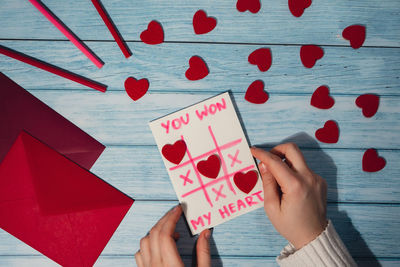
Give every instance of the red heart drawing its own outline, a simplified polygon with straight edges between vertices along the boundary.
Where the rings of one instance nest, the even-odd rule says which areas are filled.
[[[306,8],[310,7],[312,0],[288,0],[288,3],[289,9],[293,16],[298,17],[300,17],[303,13]]]
[[[238,188],[238,189],[247,194],[254,188],[257,183],[258,179],[258,175],[256,171],[253,170],[246,173],[238,172],[235,174],[233,179],[235,184]]]
[[[303,45],[300,50],[300,57],[302,62],[304,66],[308,68],[312,68],[315,64],[317,60],[321,59],[323,57],[324,53],[323,49],[318,46],[314,45]]]
[[[159,44],[163,42],[164,40],[164,34],[162,26],[159,22],[158,22],[154,20],[148,24],[148,28],[145,30],[140,34],[140,38],[144,43],[152,45]]]
[[[378,95],[370,94],[366,94],[358,96],[355,102],[358,107],[362,109],[362,112],[364,116],[368,118],[374,116],[378,110],[380,97]]]
[[[244,12],[247,10],[248,10],[253,13],[257,13],[260,9],[261,8],[261,4],[259,0],[238,0],[236,4],[236,7],[239,12]]]
[[[257,65],[260,71],[264,72],[268,70],[271,66],[272,62],[272,58],[271,51],[269,48],[259,48],[251,53],[248,57],[248,60],[250,64]]]
[[[366,36],[366,27],[362,25],[352,25],[345,28],[342,33],[343,38],[350,41],[350,44],[352,48],[356,49],[360,48],[363,44],[365,40]]]
[[[197,168],[200,173],[205,176],[210,178],[214,179],[218,176],[220,169],[221,164],[220,159],[216,154],[209,156],[207,160],[204,160],[197,163]]]
[[[316,89],[311,98],[311,105],[317,108],[323,109],[327,109],[331,108],[334,104],[335,103],[334,99],[330,96],[329,92],[329,88],[326,86],[321,86]]]
[[[149,82],[147,79],[143,79],[137,80],[133,77],[128,77],[125,81],[124,85],[126,91],[130,98],[134,100],[135,101],[139,99],[143,96],[145,95],[148,90],[149,86]]]
[[[264,91],[264,82],[260,80],[256,80],[251,84],[250,85],[247,90],[245,95],[245,99],[249,102],[255,104],[262,104],[266,102],[269,98],[269,97],[268,93]]]
[[[367,149],[364,153],[362,161],[362,165],[363,171],[368,172],[375,172],[379,171],[385,167],[386,163],[385,159],[383,157],[379,157],[377,152],[376,150],[371,148],[372,149]]]
[[[216,19],[212,17],[208,17],[205,11],[201,10],[199,10],[194,14],[193,19],[193,24],[194,32],[197,34],[205,34],[212,31],[216,26],[217,25],[217,21]]]
[[[187,79],[192,80],[198,80],[202,79],[208,75],[209,71],[207,65],[200,56],[192,56],[189,61],[189,67],[186,72],[185,75]]]
[[[332,120],[330,120],[325,123],[323,128],[318,129],[315,133],[316,138],[321,142],[328,143],[337,143],[339,138],[339,130],[338,126],[336,122]]]
[[[175,164],[179,164],[182,160],[186,153],[186,145],[185,141],[181,140],[177,140],[173,145],[169,144],[164,145],[162,149],[162,155],[169,161]]]

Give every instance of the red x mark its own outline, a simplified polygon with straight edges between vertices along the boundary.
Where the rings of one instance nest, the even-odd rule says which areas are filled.
[[[228,155],[229,158],[232,159],[232,162],[230,166],[233,167],[236,162],[238,162],[240,164],[243,162],[241,161],[238,159],[237,159],[239,152],[239,150],[236,150],[235,156],[233,156],[229,154]]]
[[[223,186],[222,184],[219,188],[219,190],[217,190],[214,188],[212,188],[212,190],[215,194],[216,192],[216,197],[215,201],[216,201],[218,200],[220,196],[224,198],[226,198],[226,195],[222,193]]]
[[[183,187],[184,186],[185,186],[187,181],[188,182],[191,184],[194,182],[188,177],[190,173],[190,169],[189,169],[186,174],[184,177],[184,175],[180,175],[180,179],[181,177],[184,181]]]

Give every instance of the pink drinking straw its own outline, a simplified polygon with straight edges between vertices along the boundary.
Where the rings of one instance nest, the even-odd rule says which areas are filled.
[[[87,47],[67,26],[52,13],[50,9],[49,9],[39,0],[29,0],[47,19],[67,37],[75,46],[79,49],[99,68],[101,68],[104,64],[104,62]]]

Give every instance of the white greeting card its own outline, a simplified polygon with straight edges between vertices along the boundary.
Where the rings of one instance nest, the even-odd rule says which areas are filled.
[[[192,234],[196,234],[207,228],[210,228],[243,214],[263,206],[263,199],[262,182],[230,97],[228,93],[224,93],[150,122],[149,124],[174,188],[182,207]]]

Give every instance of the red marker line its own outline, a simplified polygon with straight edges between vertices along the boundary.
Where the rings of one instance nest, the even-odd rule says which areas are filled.
[[[98,82],[92,80],[71,72],[69,71],[37,59],[11,49],[0,45],[0,54],[2,54],[15,59],[31,65],[44,70],[65,78],[102,92],[106,92],[107,86]]]
[[[117,29],[110,16],[109,16],[101,2],[98,0],[92,0],[92,2],[96,9],[99,14],[103,20],[107,27],[111,33],[114,39],[117,43],[126,58],[129,58],[132,54],[129,48],[122,38],[122,37]]]

